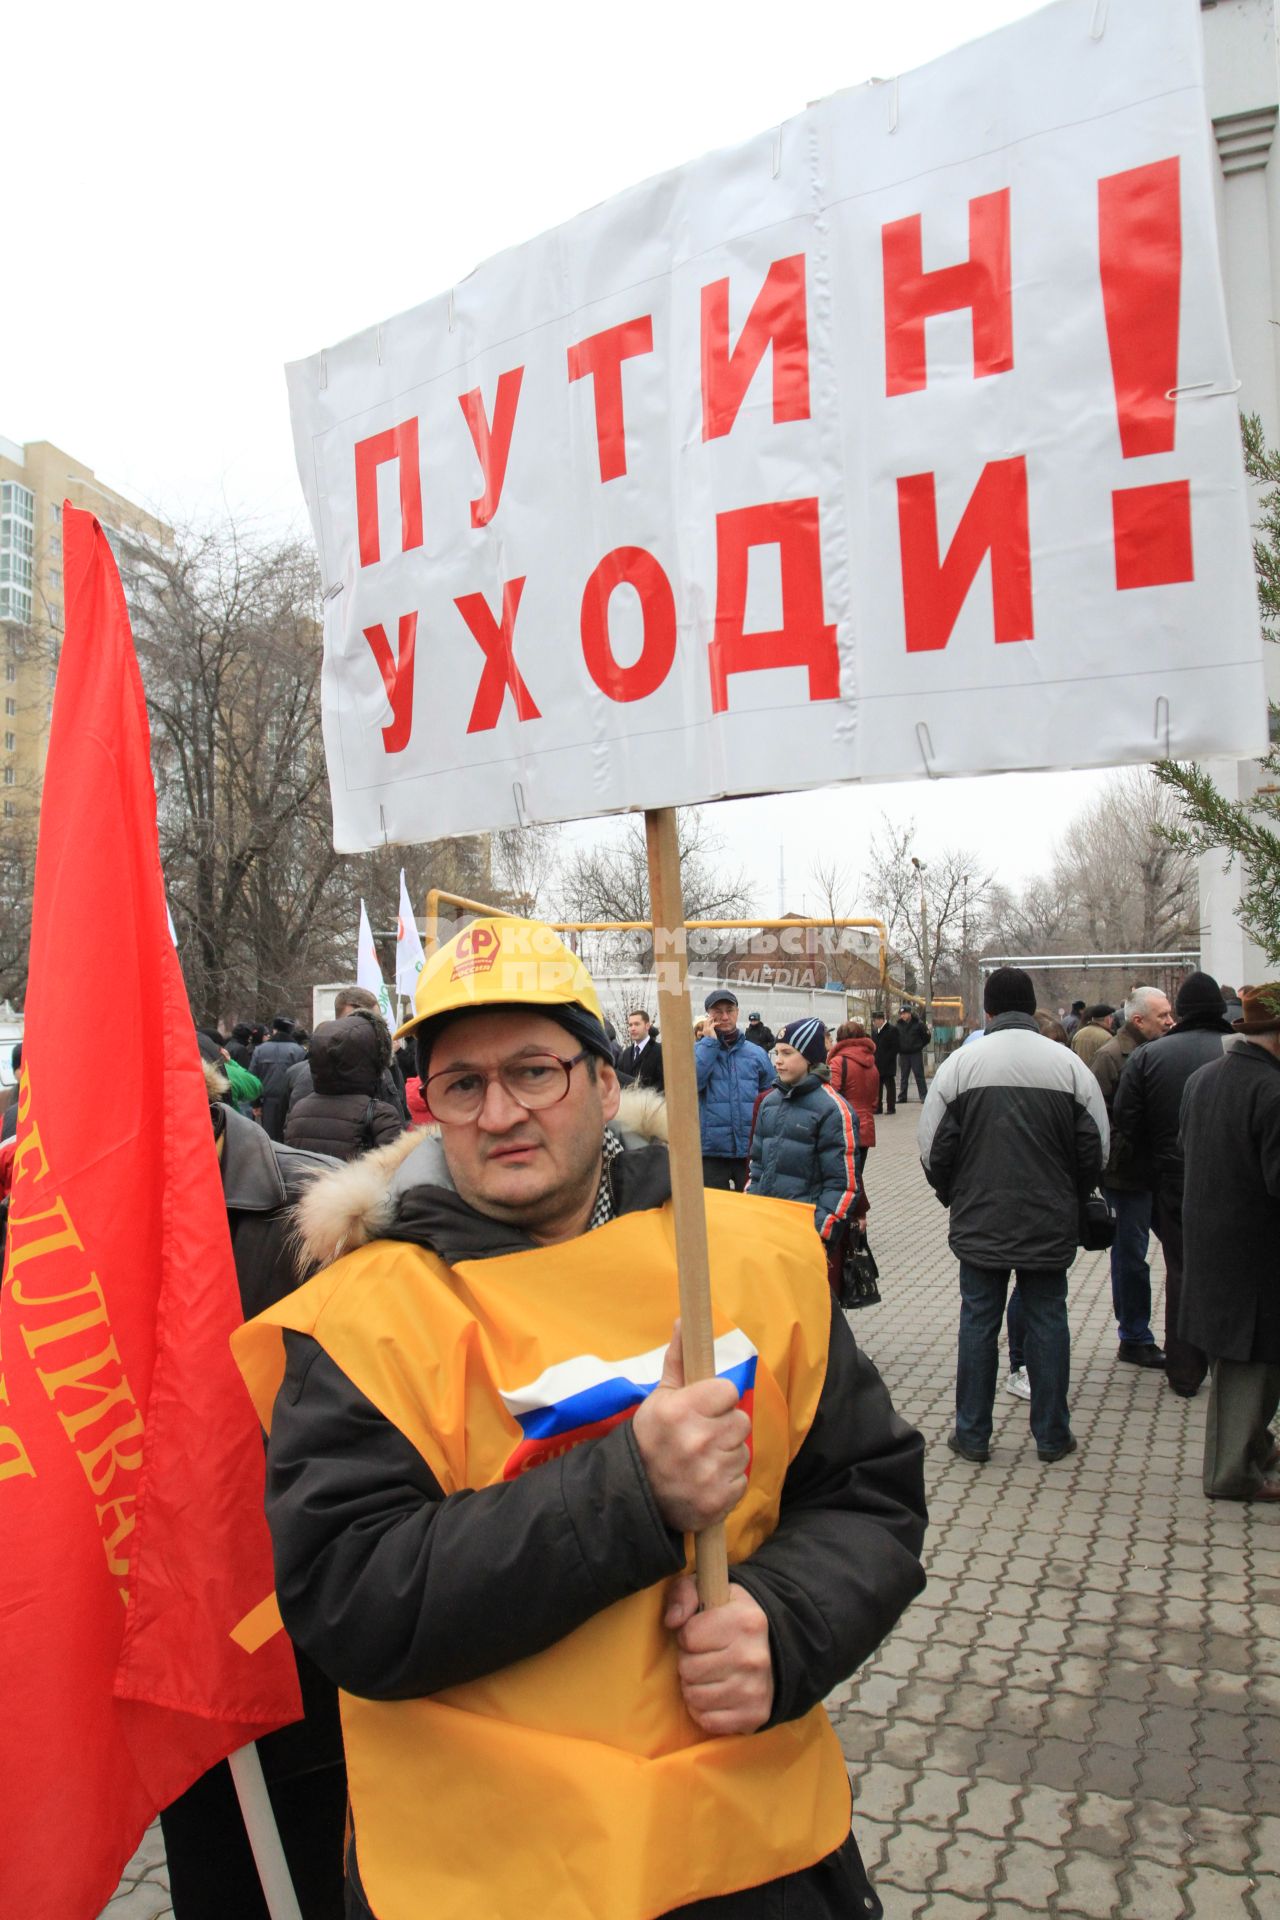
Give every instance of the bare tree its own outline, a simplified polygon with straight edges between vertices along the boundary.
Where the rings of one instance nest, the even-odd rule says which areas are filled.
[[[810,871],[810,879],[819,902],[812,918],[830,920],[831,932],[826,958],[828,977],[848,989],[865,987],[867,983],[866,967],[879,968],[879,937],[874,931],[837,927],[837,921],[869,914],[872,910],[846,866],[834,858],[818,857]],[[896,956],[891,949],[887,959],[892,972]]]
[[[972,850],[953,848],[932,855],[919,869],[912,863],[916,834],[913,820],[898,828],[884,815],[880,830],[871,838],[869,863],[861,884],[862,895],[888,926],[890,946],[905,957],[909,988],[922,993],[926,971],[931,979],[935,997],[960,994],[968,1011],[975,998],[975,965],[993,886],[992,874]],[[927,970],[924,921],[927,917]],[[922,889],[927,913],[921,915]]]
[[[553,825],[533,825],[503,830],[492,836],[492,866],[494,885],[514,909],[526,917],[537,917],[542,913],[558,874],[560,858],[560,828]]]
[[[648,921],[650,914],[647,853],[643,818],[629,815],[620,835],[577,850],[564,866],[559,883],[561,916],[570,920]],[[701,809],[681,809],[677,821],[685,920],[745,917],[750,912],[752,893],[744,872],[724,869],[721,857],[723,845]],[[597,965],[631,964],[646,970],[652,961],[652,941],[644,934],[633,939],[599,944]],[[725,942],[699,941],[699,948],[708,951]]]
[[[1146,768],[1134,768],[1115,776],[1101,795],[1070,822],[1055,851],[1052,868],[1016,892],[1000,886],[992,892],[985,951],[1010,957],[1116,953],[1157,954],[1198,945],[1198,889],[1194,852],[1177,840],[1178,801]],[[1038,995],[1045,1005],[1063,1004],[1076,997],[1118,1000],[1144,978],[1156,985],[1159,967],[1090,970],[1087,988],[1077,966],[1037,971]]]
[[[1132,768],[1112,778],[1103,794],[1070,824],[1055,858],[1054,881],[1086,951],[1159,953],[1193,942],[1198,932],[1198,888],[1194,855],[1169,837],[1181,818],[1177,798],[1145,768]]]
[[[0,999],[22,1004],[26,994],[36,847],[35,814],[31,812],[18,819],[6,819],[0,839]]]
[[[169,549],[128,547],[123,568],[151,721],[162,855],[171,907],[192,1004],[201,1018],[213,1020],[299,1000],[303,981],[325,976],[325,959],[344,918],[343,889],[332,884],[341,862],[332,845],[318,693],[320,658],[317,579],[312,553],[300,542],[262,540],[231,524],[180,532]]]

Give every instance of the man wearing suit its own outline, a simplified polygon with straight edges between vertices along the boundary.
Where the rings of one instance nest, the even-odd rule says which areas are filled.
[[[649,1014],[636,1009],[627,1016],[630,1042],[619,1058],[617,1071],[623,1084],[634,1084],[664,1095],[664,1075],[661,1044],[651,1029]]]

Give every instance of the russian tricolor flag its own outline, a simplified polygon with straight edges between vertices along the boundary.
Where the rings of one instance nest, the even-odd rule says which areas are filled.
[[[666,1348],[661,1347],[631,1358],[605,1360],[593,1354],[576,1356],[546,1369],[534,1382],[500,1394],[505,1405],[522,1430],[522,1439],[505,1465],[503,1479],[512,1480],[531,1467],[556,1457],[628,1419],[660,1381]],[[738,1388],[740,1406],[751,1417],[758,1353],[744,1333],[736,1329],[718,1337],[714,1344],[715,1377],[728,1379]]]

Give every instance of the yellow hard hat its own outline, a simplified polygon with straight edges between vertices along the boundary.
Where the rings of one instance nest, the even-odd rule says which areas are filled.
[[[605,1058],[613,1059],[605,1032],[603,1011],[589,972],[549,925],[538,921],[497,915],[476,919],[428,958],[419,973],[415,991],[413,1016],[397,1028],[396,1039],[418,1031],[442,1016],[506,1005],[545,1009],[555,1018],[562,1009],[577,1008],[599,1027],[598,1044],[590,1026],[582,1033]]]

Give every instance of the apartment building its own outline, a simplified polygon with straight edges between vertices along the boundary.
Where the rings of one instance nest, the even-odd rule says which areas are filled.
[[[126,539],[165,548],[172,537],[164,524],[96,479],[91,469],[48,441],[19,445],[0,436],[0,690],[4,705],[0,726],[0,812],[4,820],[18,821],[38,806],[64,616],[62,509],[65,500],[96,513],[117,553]]]

